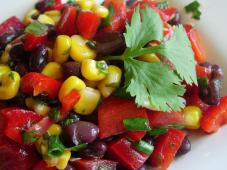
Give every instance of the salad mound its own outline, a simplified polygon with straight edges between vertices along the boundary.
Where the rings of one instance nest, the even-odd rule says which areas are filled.
[[[207,62],[199,41],[199,35],[196,29],[190,24],[182,25],[180,13],[176,7],[169,5],[168,1],[157,2],[153,0],[106,0],[102,1],[88,0],[70,0],[64,4],[59,0],[39,0],[34,7],[25,14],[23,22],[14,15],[0,24],[0,170],[145,170],[147,166],[163,170],[167,169],[175,158],[188,153],[191,149],[191,145],[187,130],[201,130],[207,134],[217,132],[222,125],[227,124],[227,96],[220,97],[221,81],[224,75],[221,66]],[[194,1],[185,7],[186,12],[191,13],[193,18],[199,20],[201,15],[199,1]]]

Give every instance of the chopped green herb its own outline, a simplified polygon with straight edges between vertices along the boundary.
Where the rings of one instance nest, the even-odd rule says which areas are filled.
[[[53,108],[50,114],[49,113],[49,117],[52,118],[50,119],[56,122],[59,121],[60,117],[61,116],[60,111],[58,107],[54,108]]]
[[[33,143],[37,141],[36,133],[33,131],[29,132],[25,131],[22,131],[21,136],[22,134],[22,139],[24,144],[29,144]]]
[[[96,48],[96,43],[93,41],[88,41],[86,44],[89,48],[94,49]]]
[[[100,73],[108,74],[108,66],[105,61],[97,61],[96,66]]]
[[[48,0],[47,3],[48,1],[48,6],[52,6],[54,4],[55,0]]]
[[[48,142],[48,155],[51,156],[59,156],[63,154],[65,147],[62,143],[59,137],[60,136],[53,135],[55,136],[50,136]]]
[[[62,126],[65,126],[63,127],[68,126],[78,121],[79,121],[79,117],[75,115],[71,115],[65,119],[64,120],[62,123]]]
[[[46,33],[48,29],[49,28],[45,25],[37,21],[35,21],[33,22],[25,28],[25,32],[28,33],[38,35],[42,35]]]
[[[196,0],[186,6],[185,7],[185,11],[188,13],[192,13],[192,17],[197,20],[200,20],[201,14],[202,14],[200,10],[200,6],[201,6],[199,2]]]
[[[110,170],[113,169],[105,166],[100,166],[98,170]]]
[[[164,9],[168,8],[169,4],[168,1],[164,1],[157,3],[157,5],[156,6],[160,9]]]
[[[86,149],[87,148],[87,144],[86,143],[82,143],[84,144],[81,144],[74,146],[70,148],[68,149],[72,151],[77,151]]]
[[[155,127],[153,128],[149,131],[147,133],[148,135],[153,137],[161,135],[167,133],[168,129],[165,127]]]
[[[114,14],[115,13],[114,8],[112,3],[111,2],[108,8],[109,12],[109,14],[106,18],[102,20],[101,27],[105,27],[110,25],[111,21],[111,19]]]
[[[72,5],[73,6],[77,5],[76,4],[76,1],[74,0],[68,0],[67,3],[68,4]]]
[[[204,89],[208,87],[208,78],[204,77],[199,77],[197,78],[199,86],[200,87],[204,88]]]
[[[171,125],[167,125],[166,128],[171,128],[180,129],[184,129],[186,127],[184,125],[178,124],[173,124]]]
[[[45,140],[48,140],[50,136],[47,132],[43,135],[43,139]]]
[[[142,130],[146,131],[151,129],[150,128],[148,124],[147,119],[141,118],[127,118],[129,119],[124,119],[123,122],[124,125],[126,130],[139,131],[144,131]]]
[[[149,155],[153,152],[154,148],[154,146],[149,144],[149,143],[146,142],[142,140],[139,141],[132,144],[136,147],[137,151],[138,150],[148,155]]]

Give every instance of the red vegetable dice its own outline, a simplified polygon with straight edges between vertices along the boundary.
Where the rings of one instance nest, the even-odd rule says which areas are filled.
[[[101,139],[102,138],[106,138],[109,137],[113,135],[116,135],[125,131],[124,125],[123,124],[123,120],[127,118],[143,118],[148,119],[146,109],[141,108],[137,108],[137,107],[133,100],[123,99],[115,97],[112,97],[105,99],[101,106],[99,107],[98,114],[98,123],[100,131],[99,135]]]
[[[184,139],[186,135],[183,131],[175,129],[169,129],[167,133],[163,135],[161,135],[156,139],[155,144],[156,144],[154,150],[149,159],[150,164],[154,167],[163,170],[167,169],[174,158]]]
[[[21,133],[23,129],[28,127],[32,125],[31,124],[35,123],[41,120],[41,116],[34,112],[22,109],[16,108],[5,108],[0,111],[0,115],[1,113],[4,117],[6,121],[5,134],[6,136],[15,141],[22,144],[23,143],[22,140]]]
[[[91,39],[95,36],[99,26],[101,22],[101,18],[94,13],[95,12],[87,11],[81,11],[78,16],[77,19],[76,24],[78,31],[83,37],[87,39]]]
[[[149,120],[150,126],[161,126],[173,124],[183,124],[183,119],[184,121],[182,113],[178,112],[168,112],[154,111],[148,110],[147,113]]]
[[[144,131],[129,131],[124,134],[122,135],[125,137],[129,138],[134,141],[138,141],[142,139],[146,134],[146,132]]]
[[[197,77],[201,77],[202,79],[202,77],[211,78],[211,74],[212,72],[211,68],[204,67],[197,64],[196,67],[196,71]]]
[[[47,163],[46,162],[42,160],[42,161],[37,162],[33,167],[32,170],[57,170],[57,168],[55,167],[48,167]]]
[[[58,92],[61,86],[61,82],[58,81],[52,78],[42,74],[33,72],[31,72],[22,77],[21,84],[21,91],[27,94],[33,95],[36,96],[43,93],[46,93],[50,99],[54,99],[58,94]]]
[[[114,141],[108,145],[108,154],[111,158],[112,159],[118,162],[119,162],[120,165],[130,170],[138,170],[145,162],[149,157],[150,156],[143,153],[142,153],[135,149],[132,143],[125,138],[122,138],[115,141]]]
[[[227,96],[226,96],[222,98],[219,105],[215,106],[211,106],[204,112],[200,123],[201,125],[201,129],[208,133],[212,133],[217,131],[221,126],[227,123]]]
[[[100,170],[102,166],[104,169],[105,167],[109,170],[116,170],[117,162],[112,161],[108,160],[98,159],[77,159],[79,160],[71,161],[72,166],[73,164],[77,170]]]
[[[41,0],[35,5],[36,9],[37,9],[42,13],[46,11],[53,10],[61,10],[63,8],[63,4],[62,4],[61,0]]]
[[[24,49],[27,51],[31,51],[38,46],[44,44],[46,42],[47,38],[47,33],[41,34],[43,35],[38,35],[27,33],[25,36]]]
[[[65,7],[62,14],[60,19],[57,25],[57,33],[60,35],[68,35],[70,36],[75,34],[76,32],[76,22],[77,12],[77,8],[75,7],[69,6],[69,5]]]
[[[201,112],[205,112],[209,107],[209,105],[208,105],[201,100],[198,94],[199,93],[196,93],[190,96],[187,96],[186,98],[186,102],[187,106],[193,105],[198,107],[203,111]]]

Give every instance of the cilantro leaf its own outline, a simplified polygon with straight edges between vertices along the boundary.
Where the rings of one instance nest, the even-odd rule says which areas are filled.
[[[65,147],[62,143],[59,137],[60,136],[52,135],[54,136],[50,136],[48,140],[48,155],[51,156],[59,156],[63,154]]]
[[[183,95],[185,91],[184,86],[181,85],[181,81],[174,73],[174,72],[169,69],[169,67],[160,62],[151,63],[147,63],[142,61],[140,61],[133,59],[127,59],[125,62],[125,70],[127,70],[125,74],[125,84],[128,84],[127,90],[131,95],[131,96],[136,98],[136,102],[139,106],[143,106],[145,101],[149,100],[152,107],[153,107],[159,110],[165,111],[180,110],[184,105],[184,98],[178,97]]]
[[[48,28],[47,26],[37,21],[35,21],[33,22],[25,28],[25,32],[28,33],[37,35],[41,35],[47,32]]]
[[[127,118],[129,119],[125,119],[124,118],[123,123],[125,127],[125,129],[130,130],[137,131],[141,131],[146,130],[144,131],[150,130],[150,128],[148,124],[147,119],[141,118]]]
[[[168,1],[164,1],[157,3],[157,6],[156,4],[157,8],[162,9],[164,9],[168,8],[169,4]]]
[[[84,143],[77,145],[67,149],[70,149],[68,150],[74,151],[78,151],[86,149],[88,145],[87,143]]]
[[[112,3],[111,2],[108,8],[109,12],[109,14],[106,18],[102,19],[101,27],[105,27],[110,25],[112,16],[115,14],[114,7]]]
[[[196,0],[186,6],[185,7],[185,11],[188,13],[192,13],[192,17],[197,20],[200,20],[201,14],[202,14],[199,8],[200,8],[200,3]]]

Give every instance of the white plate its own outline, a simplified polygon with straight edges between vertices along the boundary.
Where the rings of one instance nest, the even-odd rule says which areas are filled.
[[[223,127],[218,133],[211,135],[206,135],[198,133],[190,136],[192,140],[192,149],[190,153],[174,161],[169,169],[170,170],[227,170],[227,127]],[[227,1],[225,0],[202,0],[203,8],[202,19],[197,23],[197,27],[200,32],[203,39],[203,45],[207,55],[209,59],[207,59],[213,63],[218,63],[224,70],[227,75],[227,31],[226,32],[227,24]],[[0,22],[12,15],[22,17],[25,12],[37,1],[33,0],[7,0],[5,1],[1,0],[2,2],[0,8],[1,13],[0,18]],[[191,2],[193,0],[172,0],[180,6],[182,7],[183,4]],[[223,83],[223,94],[227,94],[227,76]]]

